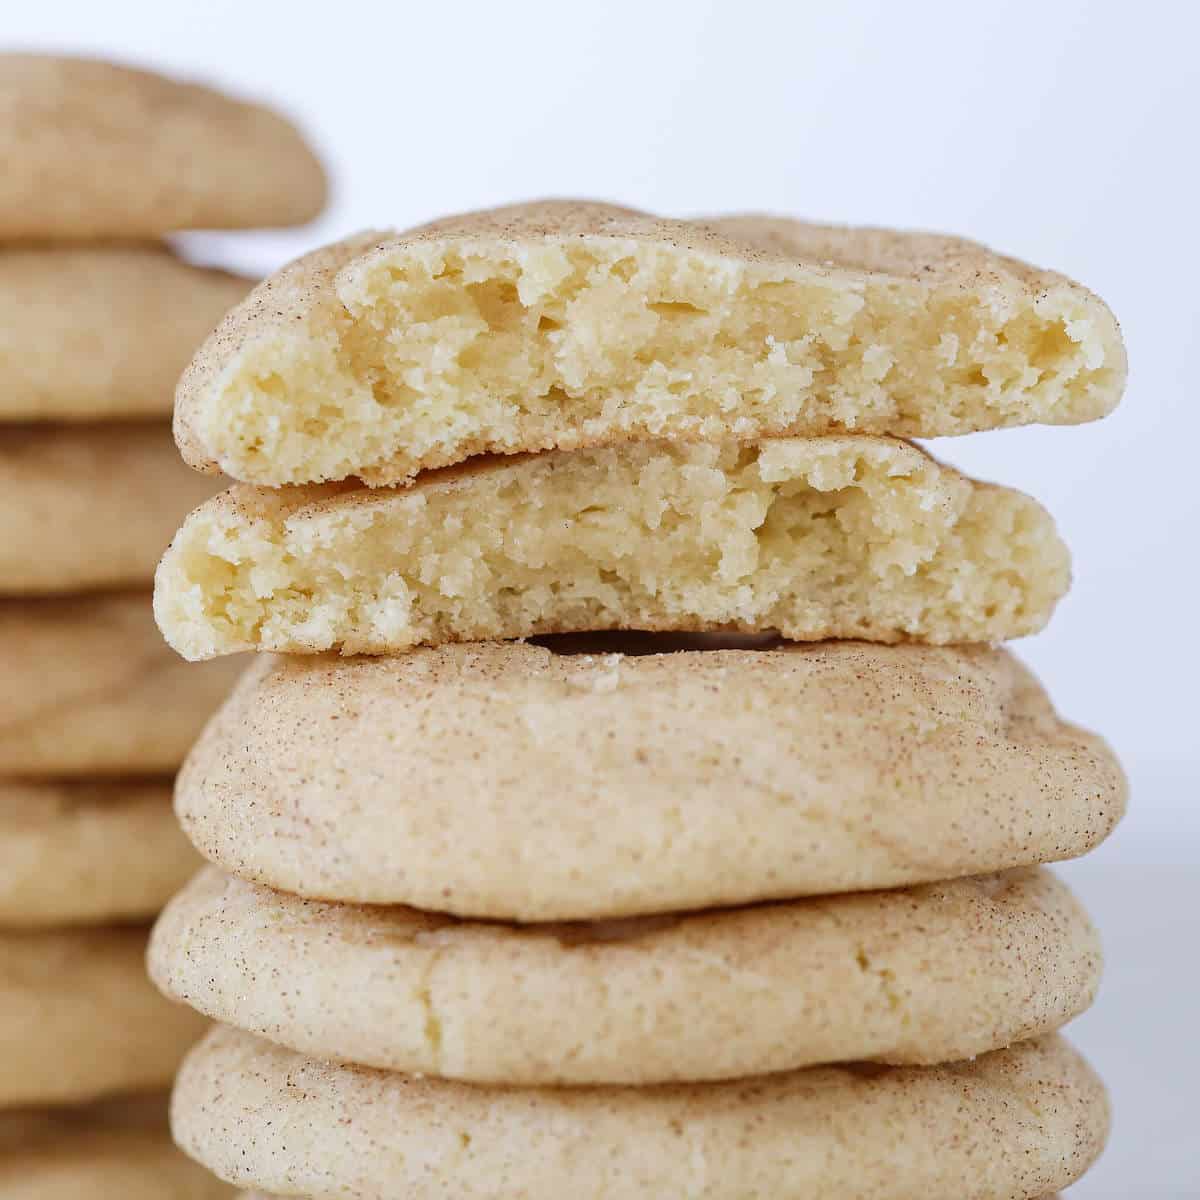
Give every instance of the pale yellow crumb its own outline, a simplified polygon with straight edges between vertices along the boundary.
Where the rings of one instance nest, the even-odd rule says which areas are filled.
[[[878,641],[997,641],[1041,629],[1069,582],[1068,554],[1045,511],[1021,493],[975,484],[906,443],[865,436],[734,443],[657,443],[484,461],[424,477],[409,489],[314,487],[280,491],[237,487],[198,508],[184,524],[158,570],[154,605],[161,630],[176,649],[193,660],[248,649],[388,653],[422,643],[513,638],[541,633],[610,628],[776,630],[794,641],[853,636]]]
[[[548,202],[453,217],[403,234],[364,234],[317,251],[264,282],[212,335],[179,385],[176,434],[189,463],[270,486],[358,477],[376,485],[405,481],[423,469],[454,464],[476,454],[575,448],[657,438],[743,438],[852,432],[928,437],[1030,423],[1070,424],[1099,418],[1116,406],[1125,382],[1125,356],[1118,324],[1101,300],[1071,281],[959,238],[751,216],[679,222],[589,202]]]

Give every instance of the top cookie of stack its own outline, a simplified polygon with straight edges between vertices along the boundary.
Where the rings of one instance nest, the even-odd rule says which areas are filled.
[[[1039,629],[1068,585],[1067,554],[1047,514],[1027,496],[968,480],[897,437],[1100,417],[1118,401],[1126,370],[1118,327],[1104,304],[1075,284],[955,239],[824,228],[755,217],[672,223],[596,204],[549,203],[447,220],[401,236],[364,235],[302,259],[259,287],[215,332],[180,383],[175,432],[189,462],[244,481],[189,516],[158,570],[155,612],[170,643],[194,659],[247,649],[377,655],[263,659],[211,723],[180,776],[176,807],[192,840],[216,865],[173,900],[155,930],[149,962],[160,987],[223,1023],[190,1057],[175,1088],[174,1127],[182,1146],[232,1183],[287,1195],[554,1197],[573,1187],[604,1197],[853,1195],[874,1200],[1032,1200],[1074,1182],[1101,1148],[1108,1120],[1103,1088],[1055,1032],[1092,1001],[1101,961],[1087,914],[1040,865],[1086,852],[1110,832],[1125,804],[1122,772],[1102,741],[1060,720],[1034,678],[993,642]],[[535,646],[505,638],[656,630],[647,641],[560,637]],[[721,645],[729,631],[818,644]]]
[[[398,236],[364,235],[311,254],[260,285],[219,327],[181,380],[175,435],[191,464],[284,492],[239,486],[190,517],[161,568],[157,616],[170,642],[195,659],[247,648],[384,652],[432,642],[603,628],[780,630],[786,637],[987,642],[1038,630],[1068,583],[1067,557],[1046,514],[1023,495],[974,484],[889,435],[928,436],[1031,422],[1073,423],[1102,416],[1118,402],[1126,370],[1121,337],[1110,310],[1078,284],[955,238],[823,227],[764,217],[670,222],[599,204],[546,203],[451,219]]]
[[[145,926],[197,865],[170,812],[172,774],[238,671],[234,661],[189,669],[163,648],[153,622],[149,590],[157,560],[181,517],[218,487],[181,467],[168,420],[175,382],[197,345],[252,285],[247,278],[190,264],[162,239],[178,229],[292,224],[313,217],[324,203],[323,170],[292,125],[267,110],[148,73],[81,59],[0,54],[0,525],[0,1121],[15,1132],[0,1151],[0,1187],[106,1195],[225,1195],[170,1148],[161,1098],[133,1129],[115,1130],[95,1101],[167,1086],[184,1051],[204,1027],[195,1015],[165,1004],[144,977]],[[28,1107],[56,1109],[54,1119],[28,1115]]]

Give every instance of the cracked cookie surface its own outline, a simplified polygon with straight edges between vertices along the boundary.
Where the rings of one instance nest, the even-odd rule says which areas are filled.
[[[172,901],[154,929],[149,956],[151,975],[166,994],[216,1019],[316,1057],[411,1073],[498,1085],[631,1084],[728,1079],[862,1059],[907,1065],[958,1061],[1056,1030],[1089,1006],[1102,965],[1098,939],[1081,907],[1054,876],[1040,868],[886,892],[864,893],[727,910],[606,922],[521,926],[458,920],[402,908],[367,907],[306,901],[207,870]]]

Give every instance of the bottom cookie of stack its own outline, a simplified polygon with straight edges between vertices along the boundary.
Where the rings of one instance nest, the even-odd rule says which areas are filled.
[[[188,1153],[234,1184],[286,1195],[433,1198],[459,1192],[558,1200],[562,1194],[610,1198],[681,1195],[803,1197],[819,1193],[882,1200],[969,1195],[984,1200],[1031,1200],[1067,1186],[1081,1176],[1103,1147],[1109,1120],[1104,1088],[1075,1052],[1056,1035],[941,1068],[831,1067],[715,1084],[572,1088],[488,1088],[321,1062],[230,1029],[216,1028],[188,1058],[177,1081],[172,1115],[175,1137]]]
[[[350,1194],[374,1200],[470,1193],[551,1199],[570,1187],[598,1197],[846,1194],[875,1200],[971,1196],[983,1200],[1031,1200],[1076,1181],[1099,1153],[1107,1136],[1108,1106],[1100,1083],[1054,1031],[1089,1005],[1101,972],[1096,934],[1072,895],[1049,871],[1033,868],[902,889],[616,921],[521,925],[464,920],[405,908],[322,903],[276,892],[207,870],[168,906],[151,939],[151,972],[164,991],[223,1021],[190,1056],[177,1081],[172,1122],[180,1147],[230,1183],[323,1200]]]
[[[908,888],[625,920],[527,925],[466,920],[404,908],[334,904],[291,897],[208,869],[169,905],[151,938],[150,971],[164,991],[223,1021],[191,1055],[177,1080],[172,1121],[180,1147],[232,1184],[321,1200],[352,1194],[374,1200],[466,1193],[556,1198],[568,1187],[599,1197],[851,1194],[872,1200],[1033,1199],[1076,1181],[1101,1151],[1109,1118],[1103,1086],[1053,1032],[1090,1004],[1101,972],[1096,933],[1066,886],[1040,868]]]

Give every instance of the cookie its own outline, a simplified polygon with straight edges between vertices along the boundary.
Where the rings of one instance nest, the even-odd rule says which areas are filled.
[[[111,63],[74,57],[11,53],[0,56],[0,157],[6,165],[0,184],[0,240],[147,238],[178,230],[296,225],[314,218],[325,205],[326,184],[322,167],[296,128],[274,110],[235,99],[210,88]]]
[[[730,1079],[856,1059],[923,1065],[961,1060],[1056,1030],[1090,1005],[1099,981],[1102,957],[1094,930],[1067,888],[1041,869],[912,888],[687,915],[633,918],[623,922],[522,926],[464,922],[403,908],[374,908],[305,901],[208,870],[171,903],[154,928],[148,958],[151,975],[164,993],[216,1019],[312,1056],[410,1073],[491,1084],[642,1084]]]
[[[133,1131],[69,1133],[0,1157],[0,1200],[144,1200],[229,1200],[234,1194],[230,1187],[179,1152],[167,1132],[147,1133]]]
[[[0,248],[0,421],[74,421],[158,418],[169,421],[177,379],[196,347],[251,286],[250,279],[189,264],[161,245],[7,246]]]
[[[197,869],[198,857],[181,832],[171,810],[171,779],[99,782],[31,781],[0,778],[0,927],[11,928],[102,923],[152,918]]]
[[[186,831],[203,854],[234,874],[313,898],[407,905],[466,916],[534,921],[610,918],[943,880],[1082,855],[1105,838],[1124,811],[1127,784],[1104,741],[1059,719],[1036,679],[1005,650],[980,646],[941,648],[834,642],[639,654],[565,654],[523,643],[456,644],[382,658],[261,656],[205,730],[177,779],[176,807]],[[661,639],[613,635],[596,641],[611,648],[661,646]]]
[[[166,1098],[158,1095],[139,1102],[112,1102],[80,1109],[0,1113],[0,1200],[179,1200],[229,1200],[233,1195],[229,1187],[180,1153],[171,1142],[166,1120]]]
[[[454,464],[474,455],[607,445],[650,438],[749,438],[850,432],[928,436],[1039,422],[1062,424],[1096,419],[1117,405],[1127,370],[1119,327],[1104,303],[1077,284],[960,238],[876,229],[832,227],[758,215],[678,222],[597,203],[559,200],[452,217],[402,234],[361,234],[303,258],[259,286],[206,342],[179,387],[176,432],[188,462],[250,482],[274,485],[360,477],[375,485],[402,482],[424,469]]]
[[[50,426],[27,425],[0,429],[0,593],[9,595],[61,593],[150,585],[160,557],[182,518],[217,490],[213,483],[188,470],[180,461],[166,426],[157,424]]]
[[[153,622],[149,593],[135,592],[66,598],[0,601],[0,774],[39,777],[152,774],[174,771],[238,675],[241,664],[230,662],[195,668],[183,663],[165,646]]]
[[[970,1196],[982,1200],[1041,1197],[1078,1179],[1100,1151],[1107,1135],[1108,1109],[1103,1087],[1074,1051],[1056,1037],[1025,1043],[963,1064],[941,1067],[817,1068],[742,1081],[643,1088],[495,1089],[324,1063],[219,1026],[187,1057],[172,1100],[172,1127],[180,1147],[232,1184],[324,1200],[351,1195],[363,1200],[440,1198],[451,1194],[555,1200],[567,1191],[589,1200],[674,1196],[759,1196],[795,1200],[821,1195],[887,1200]]]
[[[239,485],[191,513],[162,561],[156,581],[156,615],[168,641],[191,660],[248,649],[390,653],[423,643],[514,638],[543,633],[620,628],[660,630],[776,630],[794,640],[858,637],[881,641],[992,641],[1032,633],[1044,625],[1069,583],[1068,555],[1046,511],[1019,492],[976,484],[902,441],[847,437],[688,445],[666,443],[495,459],[423,477],[408,490],[332,485],[276,491]]]
[[[0,1108],[78,1103],[105,1096],[167,1087],[186,1049],[201,1035],[206,1023],[197,1013],[164,1000],[145,975],[146,931],[135,926],[102,929],[0,933]]]

